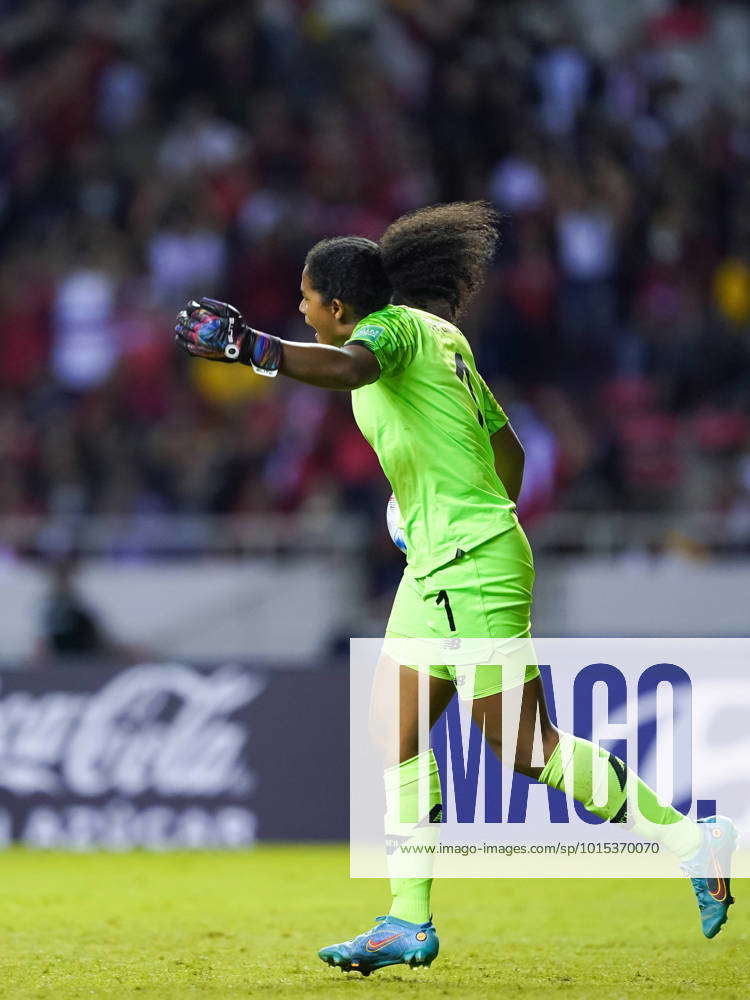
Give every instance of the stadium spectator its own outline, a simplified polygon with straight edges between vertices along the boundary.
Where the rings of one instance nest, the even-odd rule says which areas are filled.
[[[124,0],[103,6],[49,1],[2,5],[0,135],[0,278],[6,317],[0,385],[1,514],[120,514],[137,520],[145,511],[206,513],[296,509],[321,497],[341,510],[374,511],[387,490],[365,455],[347,445],[332,458],[333,423],[350,419],[337,402],[319,412],[293,387],[180,370],[188,361],[170,352],[171,318],[189,289],[231,299],[258,323],[291,338],[305,336],[296,313],[298,272],[303,250],[322,236],[355,231],[375,238],[397,214],[430,201],[488,197],[506,214],[504,245],[486,287],[464,324],[490,381],[510,381],[533,439],[538,465],[528,516],[589,502],[619,507],[643,503],[642,454],[659,451],[664,488],[646,490],[651,505],[721,504],[720,495],[687,489],[692,470],[708,459],[690,431],[704,407],[745,420],[750,409],[750,189],[746,183],[750,148],[745,102],[750,76],[742,40],[750,37],[750,12],[744,5],[671,3],[615,5],[606,25],[582,2],[497,4],[484,0],[386,5],[289,2],[275,4]],[[632,417],[627,435],[595,389],[620,378],[651,379],[657,399]],[[742,450],[723,452],[733,482],[744,482]],[[154,58],[154,37],[169,40]]]

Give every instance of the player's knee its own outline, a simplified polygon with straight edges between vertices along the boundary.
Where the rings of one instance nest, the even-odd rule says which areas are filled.
[[[418,755],[419,751],[418,741],[415,734],[409,733],[402,733],[399,745],[399,763],[402,763]]]

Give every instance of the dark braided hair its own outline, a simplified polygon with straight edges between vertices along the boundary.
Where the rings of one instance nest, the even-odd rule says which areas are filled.
[[[493,257],[499,236],[498,231],[499,217],[491,205],[482,201],[441,204],[427,207],[401,217],[387,228],[379,243],[383,265],[394,291],[393,301],[426,309],[435,302],[446,301],[454,317],[460,313],[472,295],[482,284],[486,270]]]

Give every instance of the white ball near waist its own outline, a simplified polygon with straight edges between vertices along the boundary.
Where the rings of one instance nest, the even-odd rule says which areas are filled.
[[[403,522],[399,506],[394,494],[391,494],[390,498],[387,504],[387,510],[386,515],[388,531],[393,542],[403,553],[406,553],[406,544],[404,532]]]

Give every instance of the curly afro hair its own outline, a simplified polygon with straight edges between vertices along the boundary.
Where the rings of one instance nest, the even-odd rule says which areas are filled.
[[[383,267],[394,290],[393,301],[424,308],[439,301],[447,302],[454,319],[482,284],[486,270],[494,255],[499,236],[499,217],[491,205],[483,201],[432,205],[401,217],[387,228],[379,242]]]

